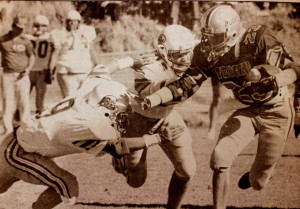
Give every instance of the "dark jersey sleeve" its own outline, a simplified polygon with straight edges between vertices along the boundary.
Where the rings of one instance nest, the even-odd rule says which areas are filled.
[[[258,43],[257,51],[256,52],[258,59],[264,59],[266,63],[274,66],[278,67],[283,70],[291,68],[292,69],[296,72],[297,78],[298,80],[300,77],[300,68],[298,63],[294,62],[294,60],[290,54],[288,50],[284,44],[278,41],[271,31],[267,28],[266,28]]]
[[[268,28],[265,26],[266,27],[263,31],[262,29],[263,33],[259,36],[258,35],[259,39],[257,45],[256,51],[255,53],[258,64],[267,64],[268,62],[268,56],[270,52],[270,50],[276,49],[276,48],[281,46],[281,44]],[[273,65],[272,63],[268,63],[272,65]],[[275,63],[273,64],[275,65]]]
[[[172,93],[173,97],[173,102],[176,102],[183,101],[192,96],[198,90],[202,83],[206,80],[209,75],[207,75],[205,66],[207,66],[200,50],[200,45],[197,45],[194,50],[194,54],[191,65],[188,69],[182,76],[180,79],[173,82],[167,85],[166,87],[169,88]]]

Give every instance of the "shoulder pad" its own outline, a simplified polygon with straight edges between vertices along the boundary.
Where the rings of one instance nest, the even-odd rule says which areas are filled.
[[[46,33],[39,37],[39,39],[41,39],[45,40],[50,38],[50,34],[51,33],[47,32]]]
[[[265,25],[252,25],[247,29],[242,38],[242,43],[246,45],[251,45],[259,42],[259,41],[261,37],[267,29],[267,26]]]
[[[31,34],[22,34],[22,37],[30,40],[34,40],[37,38],[35,37]]]

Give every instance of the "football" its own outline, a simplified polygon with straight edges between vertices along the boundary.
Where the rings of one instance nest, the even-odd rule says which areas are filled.
[[[251,69],[248,73],[245,78],[246,81],[251,81],[251,82],[255,81],[259,81],[262,77],[261,72],[258,70],[260,69],[258,69],[254,67],[254,68]]]

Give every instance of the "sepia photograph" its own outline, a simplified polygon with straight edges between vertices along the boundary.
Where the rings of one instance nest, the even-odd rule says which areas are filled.
[[[274,1],[204,1],[200,0],[178,1],[165,0],[159,1],[120,0],[108,1],[99,0],[21,1],[1,0],[0,6],[0,209],[236,209],[300,209],[300,201],[300,71],[300,2],[296,0]]]

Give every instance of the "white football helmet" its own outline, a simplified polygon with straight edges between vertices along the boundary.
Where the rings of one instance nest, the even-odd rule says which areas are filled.
[[[40,36],[46,33],[48,29],[49,23],[49,21],[47,17],[42,15],[37,15],[39,16],[36,16],[33,22],[33,27],[34,35],[36,36]]]
[[[81,21],[81,17],[80,13],[75,10],[72,10],[68,12],[67,17],[68,20],[76,20]]]
[[[191,64],[191,60],[193,55],[193,50],[196,44],[200,42],[195,41],[195,36],[190,30],[183,26],[179,25],[171,25],[164,28],[159,36],[158,40],[158,44],[157,48],[158,52],[164,61],[173,69],[176,74],[180,74],[187,70],[188,66]]]
[[[230,50],[230,48],[236,44],[241,31],[242,25],[240,19],[240,17],[236,11],[229,5],[218,5],[213,7],[206,11],[202,17],[201,22],[201,48],[202,52],[206,53],[208,57],[207,56],[208,61],[216,60],[222,56]]]
[[[80,13],[75,10],[72,10],[68,12],[66,19],[66,29],[69,31],[73,31],[78,29],[79,28],[79,24],[81,21],[81,17]]]

